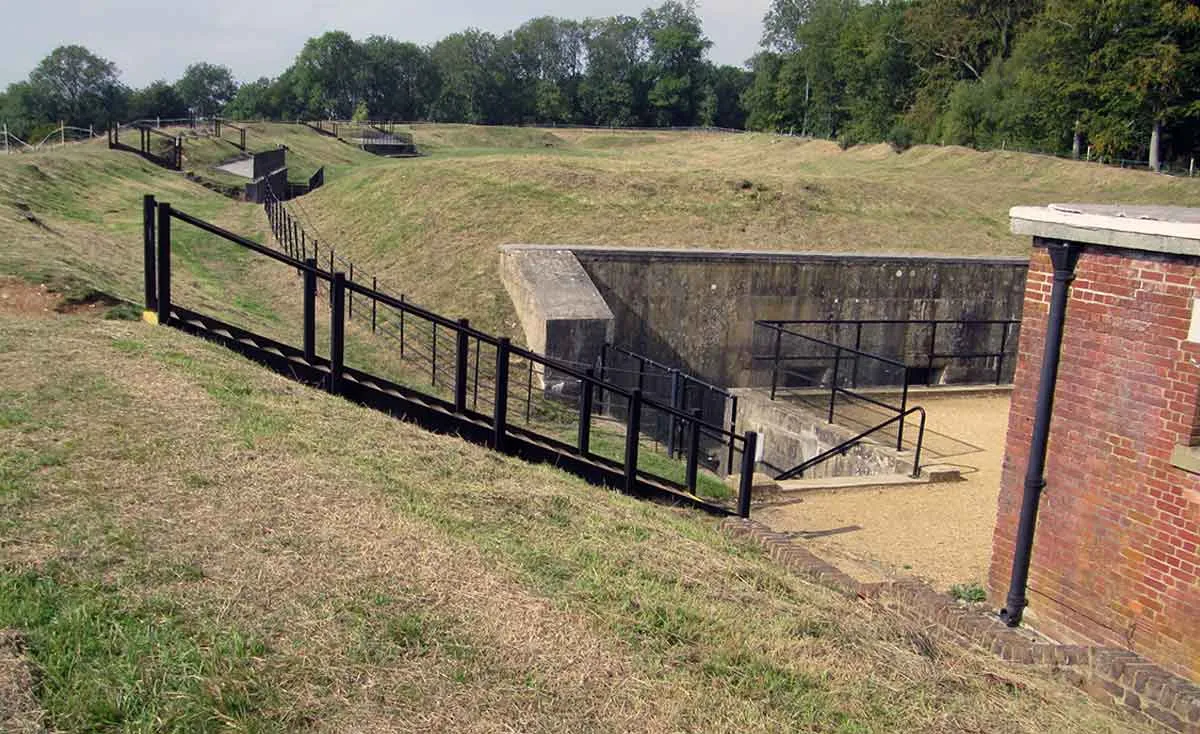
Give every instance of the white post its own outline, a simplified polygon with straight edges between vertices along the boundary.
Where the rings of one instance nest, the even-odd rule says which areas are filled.
[[[1194,176],[1195,164],[1195,157],[1191,157],[1189,164],[1189,177]]]
[[[65,147],[65,121],[60,121],[60,145]]]
[[[7,154],[9,153],[8,130],[7,123],[3,123],[3,137],[4,153]]]
[[[89,135],[89,139],[95,137],[94,130],[94,126],[93,124],[89,124],[89,130],[88,128]]]
[[[1086,160],[1090,163],[1092,148],[1093,147],[1089,144],[1087,148],[1086,155]]]
[[[161,117],[157,115],[156,120],[156,128],[161,129]]]

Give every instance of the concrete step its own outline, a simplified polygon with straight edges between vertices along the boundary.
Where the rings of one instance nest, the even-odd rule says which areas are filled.
[[[961,472],[957,467],[930,465],[923,468],[920,476],[915,478],[908,474],[886,474],[851,476],[806,478],[781,481],[777,482],[781,494],[794,494],[804,492],[871,487],[910,486],[915,485],[961,481]]]

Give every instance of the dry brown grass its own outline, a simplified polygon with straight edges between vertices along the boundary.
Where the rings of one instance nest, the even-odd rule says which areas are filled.
[[[887,731],[985,731],[1011,725],[1017,731],[1131,731],[1137,725],[1095,706],[1055,678],[945,644],[932,633],[805,583],[718,533],[712,518],[636,502],[543,467],[529,466],[297,386],[209,345],[163,328],[71,317],[32,321],[0,316],[0,376],[9,405],[26,415],[1,430],[4,456],[61,449],[60,460],[29,477],[17,500],[6,496],[6,524],[0,527],[0,573],[50,572],[119,590],[123,603],[167,599],[180,618],[231,629],[266,641],[266,652],[253,663],[257,679],[278,693],[259,713],[286,728],[322,731]]]
[[[769,136],[477,128],[469,126],[415,126],[413,133],[432,155],[351,171],[298,204],[326,241],[334,242],[361,267],[386,278],[423,303],[515,333],[515,318],[497,276],[498,244],[534,243],[877,252],[927,252],[978,255],[1024,255],[1029,243],[1008,233],[1007,213],[1011,206],[1055,201],[1138,202],[1200,205],[1200,182],[1024,154],[922,146],[897,155],[884,145],[841,150],[834,143]]]
[[[28,666],[22,656],[22,645],[20,636],[12,630],[0,630],[0,730],[9,734],[37,734],[45,730],[42,724],[44,713],[39,706],[34,695],[34,681]]]

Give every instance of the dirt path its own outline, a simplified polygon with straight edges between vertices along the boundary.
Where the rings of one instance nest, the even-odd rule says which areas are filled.
[[[937,434],[929,439],[943,446],[959,445],[959,453],[939,456],[938,463],[962,465],[965,481],[957,483],[813,493],[796,504],[766,509],[755,515],[779,531],[798,533],[815,551],[862,580],[879,580],[897,575],[919,576],[944,589],[954,584],[984,583],[990,558],[1009,405],[1008,397],[951,397],[921,399],[929,414],[929,430]]]

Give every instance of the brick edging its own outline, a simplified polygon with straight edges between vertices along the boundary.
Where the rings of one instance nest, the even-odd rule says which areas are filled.
[[[756,521],[729,517],[721,522],[721,529],[730,536],[752,541],[764,549],[770,558],[800,577],[850,597],[872,601],[904,618],[924,624],[935,623],[945,630],[961,645],[980,647],[1011,663],[1049,666],[1096,700],[1138,712],[1150,722],[1179,734],[1200,734],[1200,687],[1172,674],[1129,650],[1089,645],[1065,645],[1039,641],[1023,631],[1007,627],[994,615],[965,605],[913,578],[881,583],[861,583],[786,536]]]

